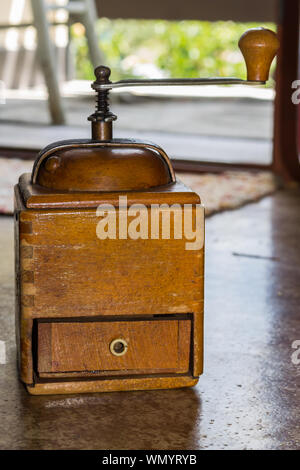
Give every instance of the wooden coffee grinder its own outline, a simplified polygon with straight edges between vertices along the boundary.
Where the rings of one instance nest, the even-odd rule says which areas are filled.
[[[97,93],[97,111],[88,118],[92,124],[92,138],[60,141],[49,145],[38,154],[31,174],[23,174],[15,188],[16,304],[16,328],[20,377],[30,394],[55,394],[168,388],[192,386],[196,384],[203,367],[203,307],[204,211],[199,196],[176,179],[172,165],[164,150],[154,144],[130,139],[113,139],[112,122],[117,118],[108,109],[108,94],[111,89],[132,86],[231,84],[263,84],[268,78],[269,68],[278,47],[276,35],[268,29],[258,28],[246,32],[241,38],[239,45],[245,57],[248,71],[247,80],[232,78],[143,80],[125,80],[113,83],[109,80],[110,70],[103,66],[95,68],[96,81],[91,85]],[[195,241],[189,234],[195,234]]]

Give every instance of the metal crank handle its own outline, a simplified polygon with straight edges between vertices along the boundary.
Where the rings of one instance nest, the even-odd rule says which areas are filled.
[[[222,85],[245,84],[243,85],[265,84],[268,79],[270,67],[279,47],[279,41],[276,34],[271,30],[263,28],[253,28],[245,32],[241,37],[239,41],[239,46],[244,57],[247,70],[247,80],[232,77],[192,78],[154,79],[131,79],[114,82],[109,82],[110,69],[104,66],[100,66],[95,69],[96,80],[91,87],[97,91],[103,90],[107,90],[125,87],[148,86],[190,86],[213,85],[213,84]]]

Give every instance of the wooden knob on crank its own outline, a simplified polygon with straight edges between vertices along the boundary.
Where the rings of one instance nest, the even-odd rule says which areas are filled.
[[[260,27],[247,30],[241,37],[238,44],[246,62],[247,72],[247,80],[252,81],[267,81],[269,76],[269,72],[271,64],[279,48],[279,41],[276,34],[271,30]]]

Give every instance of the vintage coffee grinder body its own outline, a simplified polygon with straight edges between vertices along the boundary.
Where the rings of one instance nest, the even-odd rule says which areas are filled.
[[[108,67],[98,67],[93,87],[98,93],[96,112],[88,119],[92,121],[92,139],[56,142],[42,150],[36,160],[31,175],[22,175],[15,189],[16,275],[16,327],[20,378],[31,394],[73,393],[182,387],[195,385],[203,369],[203,346],[204,212],[199,196],[176,179],[169,158],[161,148],[151,143],[112,138],[112,121],[116,118],[108,109],[108,91],[119,86],[225,83],[261,83],[267,80],[269,67],[278,46],[276,36],[268,30],[258,29],[245,33],[240,44],[248,64],[248,81],[234,79],[136,80],[110,83]],[[185,232],[185,216],[191,218],[194,232],[199,232],[194,247]],[[168,208],[169,238],[161,223]],[[132,233],[128,228],[138,213],[140,218]],[[98,223],[106,217],[106,236]],[[137,236],[137,224],[147,228]],[[158,224],[154,228],[153,214],[158,214]]]

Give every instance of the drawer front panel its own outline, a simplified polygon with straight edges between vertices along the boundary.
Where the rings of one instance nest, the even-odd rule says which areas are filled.
[[[191,335],[191,319],[178,320],[167,320],[116,321],[104,322],[38,322],[38,361],[37,365],[39,377],[45,377],[54,375],[65,376],[72,374],[83,375],[113,375],[159,373],[173,372],[178,373],[185,373],[189,371]],[[126,347],[122,355],[115,355],[112,347],[118,338]]]

